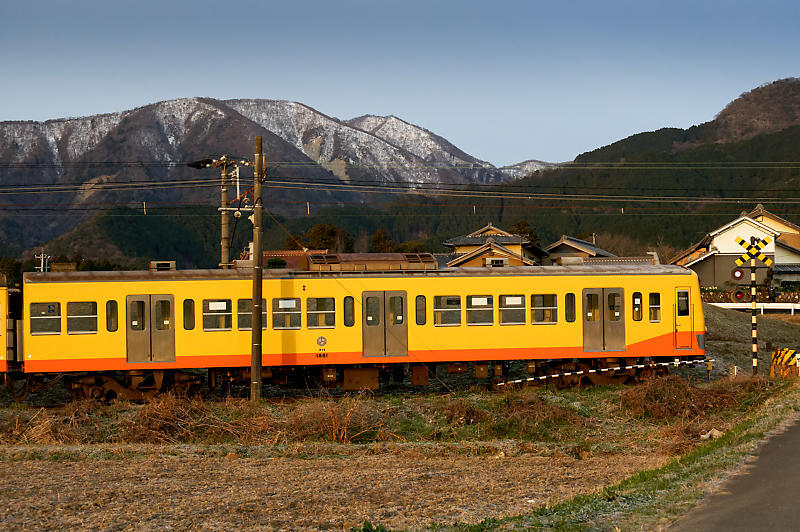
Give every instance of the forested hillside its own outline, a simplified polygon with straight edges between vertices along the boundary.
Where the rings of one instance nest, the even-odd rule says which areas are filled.
[[[441,244],[443,240],[475,230],[490,221],[505,229],[522,220],[534,228],[542,246],[565,234],[588,238],[592,233],[599,234],[598,244],[616,253],[629,254],[659,248],[662,259],[700,239],[709,230],[762,203],[769,210],[794,222],[800,220],[800,202],[796,193],[800,184],[800,81],[791,78],[760,87],[745,94],[722,110],[715,120],[685,130],[670,128],[635,135],[577,157],[572,164],[536,170],[526,177],[502,184],[441,184],[409,182],[359,187],[349,201],[346,186],[338,188],[337,198],[325,203],[313,198],[308,214],[293,217],[279,216],[281,201],[275,193],[287,184],[266,182],[265,207],[274,213],[265,215],[265,248],[293,247],[316,224],[332,224],[349,249],[369,251],[376,232],[381,231],[382,250],[387,240],[397,249],[421,249],[447,251]],[[170,207],[164,204],[148,211],[120,208],[97,215],[45,247],[51,252],[141,264],[150,259],[177,259],[180,267],[214,267],[219,259],[219,216],[214,206]],[[249,239],[253,226],[243,217],[238,220],[231,255],[236,258]],[[319,182],[299,181],[310,193],[323,187]],[[363,202],[364,195],[376,199],[370,205]]]

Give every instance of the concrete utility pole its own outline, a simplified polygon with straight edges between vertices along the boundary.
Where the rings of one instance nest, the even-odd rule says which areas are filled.
[[[227,187],[229,178],[228,171],[227,156],[223,156],[221,168],[221,234],[220,238],[221,254],[220,268],[228,268],[230,265],[230,253],[229,242],[230,236],[229,221],[229,217],[227,209],[228,205],[228,194]]]
[[[263,267],[262,238],[262,197],[263,159],[262,136],[255,136],[254,185],[253,198],[254,202],[253,219],[253,253],[251,258],[253,262],[252,318],[251,383],[250,400],[257,403],[261,398],[261,392],[262,380],[261,376],[262,366],[262,289]]]

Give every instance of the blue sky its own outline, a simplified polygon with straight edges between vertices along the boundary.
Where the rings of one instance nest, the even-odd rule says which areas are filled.
[[[0,120],[35,120],[118,111],[167,99],[192,96],[297,100],[337,118],[350,118],[364,114],[392,114],[440,134],[470,154],[501,166],[534,158],[560,162],[637,132],[668,126],[685,127],[712,119],[730,100],[760,84],[800,74],[799,1],[552,1],[365,1],[355,0],[287,2],[231,0],[227,2],[126,0],[7,2],[0,2],[0,64],[4,67],[0,93]]]

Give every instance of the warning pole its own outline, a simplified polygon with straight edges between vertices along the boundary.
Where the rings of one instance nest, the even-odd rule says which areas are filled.
[[[261,392],[262,380],[261,376],[262,366],[262,280],[263,276],[262,229],[262,194],[263,152],[261,136],[255,136],[254,185],[253,197],[254,201],[253,220],[253,254],[251,258],[253,262],[252,315],[251,384],[250,400],[257,403],[261,398]]]
[[[757,328],[756,290],[756,259],[752,257],[750,261],[751,277],[751,305],[752,349],[752,373],[754,376],[758,374],[758,351]]]

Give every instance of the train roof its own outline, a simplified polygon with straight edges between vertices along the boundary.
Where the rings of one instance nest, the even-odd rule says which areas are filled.
[[[664,264],[653,265],[643,264],[610,264],[597,264],[536,266],[509,266],[498,268],[474,267],[462,267],[433,270],[345,271],[314,271],[279,269],[264,269],[263,276],[264,280],[273,279],[349,278],[360,277],[364,278],[387,277],[398,278],[453,277],[553,276],[634,275],[693,275],[692,271],[684,267]],[[152,271],[147,270],[131,271],[88,271],[66,272],[24,272],[23,277],[24,283],[71,282],[162,280],[223,280],[252,279],[253,268],[238,268],[236,269],[209,269]]]

